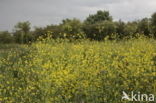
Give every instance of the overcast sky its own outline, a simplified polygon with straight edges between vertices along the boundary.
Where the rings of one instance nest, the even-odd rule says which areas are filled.
[[[130,21],[140,19],[144,17],[150,17],[152,13],[156,12],[156,0],[0,0],[0,31],[3,30],[12,30],[14,25],[18,22],[21,21],[29,21],[32,23],[32,27],[37,26],[43,26],[52,24],[56,24],[60,23],[62,19],[69,18],[73,18],[75,17],[80,19],[83,20],[90,14],[94,14],[98,10],[108,10],[115,20],[117,20],[121,19],[125,21]]]

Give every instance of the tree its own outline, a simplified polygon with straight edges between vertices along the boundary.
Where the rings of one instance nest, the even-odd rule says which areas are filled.
[[[155,37],[156,37],[156,12],[152,15],[151,20],[151,30]]]
[[[116,32],[116,26],[114,22],[110,21],[103,21],[103,22],[90,25],[84,27],[84,31],[86,34],[87,38],[88,38],[96,40],[103,40],[106,36],[110,36],[111,34],[115,34]]]
[[[98,13],[91,15],[90,14],[88,18],[87,16],[87,18],[84,22],[87,24],[94,24],[98,22],[107,21],[112,21],[112,15],[111,17],[108,11],[103,11],[99,10],[99,11],[96,12]]]
[[[1,32],[0,33],[0,43],[12,43],[14,40],[12,35],[7,31],[3,31]]]
[[[120,19],[117,23],[116,21],[116,33],[120,36],[118,37],[123,38],[125,35],[125,28],[126,24],[122,21]]]
[[[99,10],[101,11],[97,11],[97,13],[92,15],[89,15],[84,22],[83,29],[88,38],[96,40],[103,40],[106,36],[111,34],[114,33],[115,29],[115,26],[113,22],[112,21],[112,15],[111,17],[108,11],[103,11]]]
[[[125,29],[124,30],[125,34],[123,35],[130,37],[130,36],[134,36],[137,32],[137,28],[138,22],[134,21],[133,22],[129,22],[125,25]]]
[[[150,26],[149,19],[147,18],[142,19],[138,24],[137,31],[137,32],[145,35],[145,36],[149,36],[150,34]]]
[[[82,25],[81,21],[75,18],[73,19],[67,19],[63,20],[61,24],[60,25],[60,26],[62,30],[62,35],[66,38],[75,38],[76,39],[85,37],[85,36],[82,30]]]
[[[22,43],[27,43],[32,40],[32,35],[30,31],[31,27],[30,29],[30,22],[26,21],[27,22],[19,22],[19,23],[15,25],[15,30],[14,34],[16,42],[20,43],[24,44]]]
[[[52,36],[52,38],[56,39],[57,38],[61,38],[62,37],[61,34],[63,31],[60,25],[49,25],[44,29],[47,35],[47,32],[51,32]]]
[[[32,33],[33,36],[36,41],[40,36],[42,36],[46,34],[45,28],[39,27],[35,27],[34,31]]]

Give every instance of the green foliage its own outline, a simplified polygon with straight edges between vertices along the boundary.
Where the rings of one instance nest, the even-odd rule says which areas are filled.
[[[59,25],[49,25],[44,29],[47,35],[49,31],[50,32],[53,34],[50,36],[53,36],[51,37],[55,39],[59,38],[63,38],[63,32],[64,34],[63,28]]]
[[[89,15],[89,17],[87,17],[87,18],[84,22],[83,29],[87,37],[87,38],[95,40],[102,40],[107,36],[112,35],[110,34],[115,33],[116,29],[114,22],[112,22],[112,17],[110,16],[108,11],[97,11],[97,13],[93,15]]]
[[[138,23],[134,21],[135,22],[129,22],[125,25],[124,32],[125,36],[131,36],[136,34],[137,32],[137,25]]]
[[[43,28],[35,28],[35,32],[34,30],[33,35],[35,35],[35,38],[38,38],[39,36],[46,37],[46,33],[47,35],[50,31],[51,33],[51,37],[54,39],[62,38],[67,39],[80,39],[85,38],[85,35],[82,30],[82,24],[80,20],[73,18],[75,19],[67,19],[63,20],[61,24],[57,25],[48,25],[47,27]]]
[[[2,57],[6,58],[7,57],[9,52],[13,49],[17,49],[21,47],[20,46],[19,44],[13,44],[15,43],[7,44],[9,43],[5,44],[3,43],[1,44],[0,45],[0,59]]]
[[[141,20],[138,24],[137,32],[143,34],[147,36],[150,36],[150,20],[147,18],[145,18]]]
[[[0,101],[3,103],[133,103],[126,101],[121,101],[122,91],[130,92],[133,91],[139,91],[142,93],[154,93],[156,96],[156,88],[155,90],[156,83],[155,81],[156,57],[155,53],[156,49],[155,45],[156,41],[150,39],[139,37],[141,38],[118,42],[114,41],[99,42],[86,40],[79,42],[74,42],[70,43],[66,41],[59,41],[51,40],[50,38],[39,41],[29,46],[24,45],[20,48],[11,50],[8,55],[8,56],[4,58],[0,58]]]
[[[30,29],[30,24],[27,20],[26,22],[19,22],[19,23],[15,25],[15,29],[14,36],[17,43],[22,43],[20,44],[27,43],[33,40],[33,37],[30,31],[31,27]]]
[[[60,25],[62,29],[62,33],[61,34],[63,38],[74,38],[72,39],[76,38],[74,39],[83,38],[85,37],[85,36],[82,30],[82,24],[80,20],[73,18],[75,19],[67,19],[63,20],[61,24]]]
[[[84,22],[86,23],[84,24],[94,24],[98,22],[107,21],[112,21],[112,17],[110,15],[108,11],[103,11],[99,10],[99,11],[96,12],[98,13],[91,15],[89,15],[89,18],[88,16]]]
[[[84,21],[80,21],[80,20],[75,18],[71,19],[65,19],[59,24],[52,25],[54,24],[52,24],[45,27],[35,27],[33,31],[31,31],[30,22],[26,21],[27,22],[19,22],[19,23],[15,25],[14,32],[9,34],[13,34],[13,39],[16,43],[24,44],[25,43],[29,43],[35,41],[41,36],[45,38],[46,38],[48,33],[50,32],[51,34],[51,38],[56,39],[68,39],[71,41],[78,39],[88,39],[101,41],[102,40],[106,37],[108,37],[111,39],[112,39],[111,35],[115,35],[116,39],[120,40],[126,38],[136,37],[136,35],[141,34],[142,34],[148,37],[155,38],[156,38],[156,13],[155,13],[150,17],[152,18],[144,18],[140,20],[137,21],[125,22],[121,20],[117,21],[113,21],[113,19],[109,12],[110,11],[104,11],[100,10],[93,14],[89,15]],[[7,34],[7,32],[5,36],[3,36],[3,33],[5,34],[5,32],[2,33],[0,35],[1,35],[0,42],[5,42],[9,43],[7,39],[12,38],[12,37]],[[12,41],[11,39],[10,42]]]
[[[126,23],[122,22],[124,21],[119,20],[118,22],[115,22],[116,26],[116,32],[119,36],[119,38],[124,38],[125,36],[125,29]]]
[[[85,25],[84,27],[84,31],[88,39],[89,38],[95,40],[104,40],[105,37],[110,35],[114,33],[116,33],[116,26],[114,22],[110,21],[104,21],[102,22],[90,25]]]
[[[32,33],[32,35],[33,35],[35,40],[38,40],[36,39],[40,37],[41,36],[42,36],[46,34],[46,30],[43,28],[39,27],[35,27],[35,29]]]
[[[151,18],[151,22],[152,28],[151,26],[152,32],[155,36],[156,38],[156,13],[154,13]]]
[[[0,43],[12,43],[14,40],[13,36],[7,31],[2,31],[4,32],[0,32]]]

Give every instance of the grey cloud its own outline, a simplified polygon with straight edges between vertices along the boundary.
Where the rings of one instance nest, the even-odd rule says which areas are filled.
[[[90,14],[96,13],[97,10],[109,10],[111,14],[114,18],[116,20],[121,19],[125,21],[129,21],[139,19],[145,17],[150,17],[151,14],[156,11],[156,0],[0,0],[0,13],[1,11],[0,18],[0,30],[8,30],[6,29],[12,30],[12,28],[17,22],[22,21],[30,21],[32,24],[32,26],[43,26],[51,24],[56,24],[60,23],[62,19],[68,18],[72,18],[76,17],[82,20],[83,20]]]

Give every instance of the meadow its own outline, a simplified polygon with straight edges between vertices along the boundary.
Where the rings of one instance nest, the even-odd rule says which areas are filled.
[[[117,41],[113,40],[112,42],[108,40],[100,42],[87,40],[82,40],[71,42],[67,40],[59,40],[43,39],[42,41],[38,41],[29,45],[0,45],[0,101],[3,103],[132,103],[134,102],[125,101],[121,100],[123,91],[130,93],[131,91],[149,94],[154,93],[152,94],[156,95],[156,40],[143,37],[139,37],[141,38],[127,40]],[[146,100],[145,103],[149,103]]]

